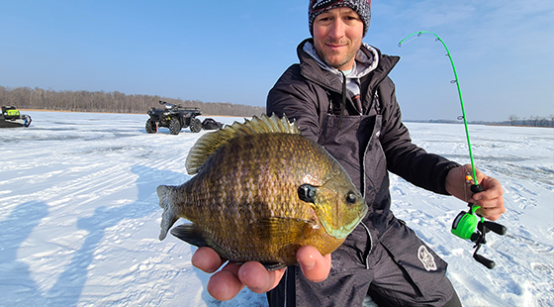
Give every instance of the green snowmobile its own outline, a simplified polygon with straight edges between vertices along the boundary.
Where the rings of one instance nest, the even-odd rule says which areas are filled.
[[[31,117],[28,115],[20,114],[19,110],[12,106],[1,106],[2,112],[0,115],[0,128],[6,128],[25,127],[29,127],[32,121]]]

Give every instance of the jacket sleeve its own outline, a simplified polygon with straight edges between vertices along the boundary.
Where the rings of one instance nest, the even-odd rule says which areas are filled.
[[[300,79],[299,65],[295,64],[288,69],[275,84],[273,88],[269,91],[266,103],[266,114],[269,116],[275,114],[282,117],[285,113],[289,120],[295,120],[297,125],[302,133],[302,135],[315,142],[318,141],[320,126],[318,112],[315,102],[317,98],[310,86]]]
[[[396,99],[394,84],[390,78],[386,78],[382,83],[380,88],[389,90],[381,90],[379,95],[385,95],[382,100],[387,102],[383,109],[383,123],[381,133],[381,144],[386,155],[388,170],[400,176],[415,185],[440,194],[449,195],[445,188],[445,182],[448,171],[460,165],[439,155],[428,153],[423,149],[412,143],[408,130],[401,121],[401,111]]]

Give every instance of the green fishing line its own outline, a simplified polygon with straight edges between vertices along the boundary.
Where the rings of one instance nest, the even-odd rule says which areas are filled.
[[[465,129],[469,152],[472,168],[474,183],[476,185],[478,184],[477,179],[473,156],[470,139],[466,116],[463,101],[459,80],[456,71],[454,63],[451,55],[446,45],[442,39],[436,34],[432,32],[426,31],[420,31],[411,34],[403,39],[403,40],[398,43],[399,47],[401,47],[403,42],[409,38],[416,35],[419,37],[421,34],[428,33],[434,35],[438,41],[440,41],[444,47],[450,60],[451,64],[454,74],[460,101],[462,113]]]

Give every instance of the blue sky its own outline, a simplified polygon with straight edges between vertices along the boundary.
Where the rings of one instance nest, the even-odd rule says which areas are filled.
[[[308,0],[250,1],[217,1],[213,0],[191,1],[120,1],[116,0],[76,1],[0,0],[0,85],[8,87],[22,86],[56,90],[118,91],[127,94],[157,95],[174,98],[264,106],[267,92],[287,67],[297,61],[296,50],[297,44],[309,36],[307,13]],[[449,82],[455,78],[444,48],[429,34],[409,41],[399,48],[397,43],[411,33],[418,31],[432,31],[441,37],[451,52],[459,78],[468,120],[506,121],[511,114],[524,118],[531,116],[546,117],[554,113],[554,2],[550,0],[489,0],[485,1],[429,0],[374,0],[372,4],[372,21],[364,41],[379,48],[384,53],[403,57],[390,75],[397,86],[397,95],[405,119],[456,119],[461,113],[456,86]]]

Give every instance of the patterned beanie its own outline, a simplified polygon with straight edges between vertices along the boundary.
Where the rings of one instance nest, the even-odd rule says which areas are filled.
[[[344,7],[349,7],[358,14],[362,21],[364,25],[363,36],[365,36],[367,32],[370,23],[371,15],[371,0],[310,0],[309,13],[309,26],[310,32],[313,36],[313,22],[318,15],[322,13],[335,8]]]

